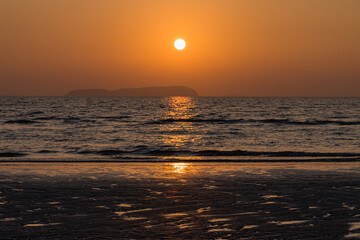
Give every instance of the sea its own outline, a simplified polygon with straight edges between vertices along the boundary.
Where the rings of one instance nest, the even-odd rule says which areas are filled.
[[[24,161],[63,162],[116,162],[209,161],[228,162],[309,161],[360,161],[360,98],[264,98],[226,97],[0,97],[0,162],[20,162]]]

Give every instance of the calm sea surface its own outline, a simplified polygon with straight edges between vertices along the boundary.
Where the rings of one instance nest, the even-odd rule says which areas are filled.
[[[165,98],[107,97],[0,97],[0,161],[38,160],[43,161],[124,161],[197,160],[201,161],[212,160],[265,160],[349,160],[360,159],[360,98],[259,98],[169,97]]]

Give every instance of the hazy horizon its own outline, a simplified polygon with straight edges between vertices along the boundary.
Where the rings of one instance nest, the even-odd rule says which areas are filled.
[[[92,1],[79,0],[69,1],[56,1],[36,0],[32,1],[0,1],[0,96],[61,96],[74,89],[105,89],[110,90],[158,86],[185,86],[196,90],[200,96],[283,97],[360,97],[360,2],[355,0],[338,1],[334,0],[304,1],[267,0],[255,1],[231,0],[225,2],[217,0],[180,0]],[[183,51],[175,50],[173,42],[182,37],[188,44]]]
[[[280,95],[263,96],[259,95],[230,95],[232,94],[226,95],[203,95],[199,94],[199,95],[194,97],[228,97],[249,98],[360,98],[360,96],[310,96],[312,95],[307,96],[303,96],[299,95],[300,96],[292,95],[294,96]],[[16,95],[4,94],[0,95],[0,97],[73,97],[71,96],[67,96],[70,92],[78,90],[99,90],[114,91],[118,90],[127,89],[127,88],[109,89],[101,88],[80,88],[76,89],[72,89],[62,94],[55,95],[55,94],[50,95],[42,94],[30,94]],[[174,87],[172,86],[148,86],[149,88],[154,87]],[[137,87],[133,88],[128,88],[129,89],[133,89],[142,88],[144,87]],[[151,97],[149,96],[136,96],[139,97]],[[200,92],[193,88],[189,88],[198,92]],[[106,97],[113,97],[111,96],[103,96]],[[127,97],[125,96],[118,96],[121,97]],[[88,96],[86,97],[90,97],[92,96]],[[188,86],[183,86],[186,87]],[[82,97],[84,96],[79,96]],[[112,96],[115,97],[117,96]]]

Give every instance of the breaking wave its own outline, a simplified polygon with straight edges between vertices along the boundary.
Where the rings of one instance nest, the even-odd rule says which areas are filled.
[[[272,157],[360,157],[360,153],[342,152],[334,152],[330,153],[320,152],[312,152],[290,151],[257,151],[235,150],[224,151],[216,150],[208,150],[192,151],[188,150],[168,149],[155,149],[147,148],[149,149],[143,147],[135,150],[128,151],[112,149],[98,150],[84,150],[77,153],[82,154],[99,155],[106,156],[140,155],[155,156],[199,156],[208,157],[212,156],[217,157],[232,157],[240,156],[249,157],[253,156]]]
[[[192,118],[188,119],[176,118],[167,118],[169,119],[164,119],[153,121],[148,122],[148,124],[160,124],[183,123],[198,123],[221,124],[225,124],[248,123],[260,123],[277,124],[282,125],[280,124],[289,125],[326,125],[330,124],[339,125],[360,125],[360,121],[351,121],[329,120],[313,120],[299,121],[287,119],[210,119]]]

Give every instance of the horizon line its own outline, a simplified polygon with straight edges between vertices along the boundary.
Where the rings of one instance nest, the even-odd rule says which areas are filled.
[[[300,96],[302,95],[296,96],[255,96],[257,95],[251,96],[230,95],[201,95],[197,96],[181,96],[182,97],[191,97],[195,98],[200,97],[227,97],[248,98],[360,98],[360,96],[308,96]],[[156,97],[163,98],[164,96],[74,96],[56,95],[0,95],[0,97],[66,97],[70,98],[83,97],[130,97],[147,98]],[[164,97],[181,97],[179,96],[166,96]]]

